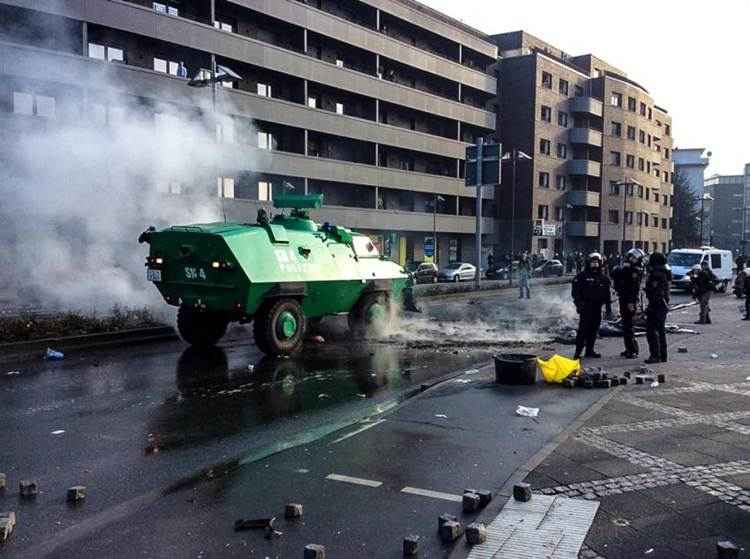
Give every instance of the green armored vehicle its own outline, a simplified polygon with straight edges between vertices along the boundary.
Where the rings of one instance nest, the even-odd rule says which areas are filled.
[[[401,266],[381,258],[376,248],[368,237],[338,226],[314,223],[306,210],[322,206],[322,195],[286,195],[276,197],[274,207],[291,209],[290,215],[278,214],[271,221],[264,210],[259,210],[257,224],[219,223],[171,227],[157,232],[153,227],[143,233],[138,241],[150,243],[150,253],[146,260],[147,279],[154,283],[168,304],[179,307],[177,325],[182,338],[193,346],[213,346],[223,337],[230,322],[253,323],[256,344],[265,353],[271,355],[290,355],[301,349],[308,326],[329,315],[348,313],[350,329],[358,336],[365,335],[372,327],[382,327],[401,303],[404,292],[409,286],[409,277]]]

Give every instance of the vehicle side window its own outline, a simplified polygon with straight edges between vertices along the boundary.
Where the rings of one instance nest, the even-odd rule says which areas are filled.
[[[715,269],[720,269],[721,267],[721,255],[719,254],[712,254],[711,257],[711,267]]]

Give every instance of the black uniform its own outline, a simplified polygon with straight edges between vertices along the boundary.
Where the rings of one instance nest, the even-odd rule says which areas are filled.
[[[665,326],[670,296],[671,273],[665,266],[655,265],[649,269],[644,291],[648,300],[647,315],[647,337],[650,353],[650,361],[666,362],[668,356]]]
[[[595,355],[594,346],[601,323],[602,308],[610,296],[610,279],[602,273],[601,268],[594,270],[587,268],[574,277],[572,288],[572,296],[579,315],[579,324],[576,339],[576,356],[580,356],[581,352],[585,346],[587,356]]]
[[[746,270],[744,274],[744,287],[743,285],[745,296],[745,306],[746,314],[744,320],[750,320],[750,273]]]
[[[700,313],[699,324],[711,324],[710,311],[710,301],[711,295],[715,288],[718,279],[710,269],[703,268],[699,271],[693,273],[691,283],[694,297],[698,300],[700,307]]]
[[[631,265],[628,263],[623,263],[615,268],[612,273],[612,278],[614,283],[614,287],[618,295],[623,332],[624,336],[625,352],[631,356],[637,356],[639,352],[639,347],[634,334],[633,323],[639,299],[643,273],[640,267]]]

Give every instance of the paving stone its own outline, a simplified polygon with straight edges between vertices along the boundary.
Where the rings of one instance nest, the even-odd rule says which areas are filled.
[[[463,511],[468,513],[477,511],[480,507],[481,500],[477,493],[465,493],[462,499]]]
[[[80,502],[86,498],[86,486],[74,486],[69,488],[67,492],[67,502]]]
[[[459,523],[455,521],[447,521],[441,526],[439,534],[442,541],[446,543],[451,543],[455,541],[460,538],[463,532],[463,526]]]
[[[485,525],[481,523],[471,523],[466,528],[466,539],[469,544],[474,545],[485,543],[487,539],[487,529]]]
[[[20,496],[24,498],[33,498],[37,496],[38,492],[38,485],[36,481],[23,480],[19,482],[19,488]]]
[[[15,512],[4,512],[0,514],[0,543],[7,541],[14,529],[16,524],[16,517]]]
[[[420,539],[420,535],[410,535],[405,537],[403,543],[403,555],[406,557],[412,557],[417,555],[419,551]]]
[[[290,503],[285,506],[285,518],[290,519],[295,519],[303,517],[303,505],[296,503]]]
[[[457,517],[456,516],[445,513],[438,517],[438,531],[440,531],[445,523],[451,521],[455,522],[457,521]]]
[[[316,544],[307,544],[304,549],[304,559],[326,559],[326,551],[324,546]]]
[[[740,550],[732,541],[718,541],[716,546],[718,559],[738,559]]]
[[[7,479],[7,477],[5,473],[0,473],[0,492],[4,491],[6,487]]]
[[[483,508],[487,506],[493,499],[493,495],[492,491],[486,490],[481,490],[477,492],[480,498],[480,507]]]
[[[519,483],[514,485],[513,492],[514,499],[517,501],[526,502],[532,499],[532,490],[530,485],[526,483]]]

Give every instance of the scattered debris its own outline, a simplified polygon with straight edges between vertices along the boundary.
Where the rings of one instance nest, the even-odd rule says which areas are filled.
[[[663,384],[666,382],[666,378],[665,374],[658,374],[657,377],[657,381],[660,383],[658,384]]]
[[[718,359],[718,354],[714,353],[712,353],[710,357],[713,359]]]
[[[679,346],[681,347],[678,347],[678,353],[688,353],[688,348],[683,346]]]
[[[37,496],[38,492],[38,482],[34,481],[23,480],[19,482],[19,490],[21,498],[33,498]]]
[[[735,559],[739,557],[740,550],[733,542],[726,540],[717,542],[717,553],[718,559]]]
[[[653,548],[649,548],[651,549],[646,550],[645,553],[647,555],[653,553],[654,549]]]
[[[454,383],[463,384],[467,384],[472,382],[472,380],[470,379],[462,379],[461,378],[453,380]]]
[[[269,540],[275,538],[281,537],[283,534],[283,532],[276,530],[270,526],[267,526],[265,529],[264,538]]]
[[[0,515],[0,543],[7,541],[14,529],[16,524],[16,517],[15,512],[2,512]]]
[[[2,491],[5,489],[7,481],[7,477],[5,473],[0,473],[0,491]]]
[[[65,430],[59,429],[51,432],[51,434],[57,436],[65,433]]]
[[[630,525],[630,523],[627,519],[623,518],[614,518],[612,521],[613,524],[620,527],[626,527]]]
[[[519,483],[514,485],[513,492],[514,499],[517,501],[526,502],[531,500],[532,496],[532,490],[530,484],[526,483]]]
[[[487,529],[485,525],[481,523],[471,523],[466,528],[466,539],[468,544],[472,545],[476,545],[481,544],[486,542],[487,538]]]
[[[462,524],[456,521],[447,521],[441,526],[439,535],[441,539],[444,543],[451,543],[455,541],[460,538],[464,530]]]
[[[247,368],[249,370],[247,371],[253,372],[255,367],[255,365],[251,364],[249,364]]]
[[[316,544],[307,544],[304,549],[304,559],[326,559],[326,551],[324,546]]]
[[[331,397],[330,395],[325,393],[322,393],[318,395],[319,400],[320,399],[330,399]]]
[[[420,536],[418,535],[409,535],[404,538],[403,545],[403,555],[406,557],[412,557],[418,555],[419,550]]]
[[[520,416],[534,418],[538,416],[540,409],[538,408],[532,408],[519,405],[516,410],[516,414]]]
[[[480,506],[483,508],[487,506],[491,502],[493,495],[491,491],[487,490],[481,490],[476,492],[480,498]]]
[[[86,498],[86,486],[74,486],[69,488],[67,492],[67,501],[75,503],[82,501]]]
[[[264,529],[269,528],[273,529],[273,525],[277,517],[272,517],[270,518],[246,519],[239,519],[235,522],[234,527],[235,531],[241,531],[257,529]]]
[[[50,360],[60,360],[64,359],[64,353],[54,350],[50,348],[47,348],[45,356],[45,359]]]
[[[471,369],[464,372],[465,375],[471,375],[478,374],[480,371],[477,369]]]
[[[315,335],[309,339],[312,343],[319,344],[324,344],[325,340],[323,336],[319,335]]]
[[[464,512],[469,513],[477,511],[480,507],[481,500],[478,494],[474,492],[468,492],[463,494],[462,503]]]
[[[650,384],[650,387],[655,388],[659,386],[659,382],[657,381],[655,381]]]
[[[435,414],[435,416],[433,417],[438,418],[447,419],[448,417],[447,415],[443,414]]]
[[[285,518],[290,519],[297,519],[303,517],[303,505],[295,503],[290,503],[285,506]]]
[[[21,371],[10,371],[5,374],[8,376],[14,376],[22,374],[19,372]]]
[[[438,531],[440,531],[445,523],[452,521],[455,522],[457,521],[457,517],[447,513],[444,513],[438,517]]]

